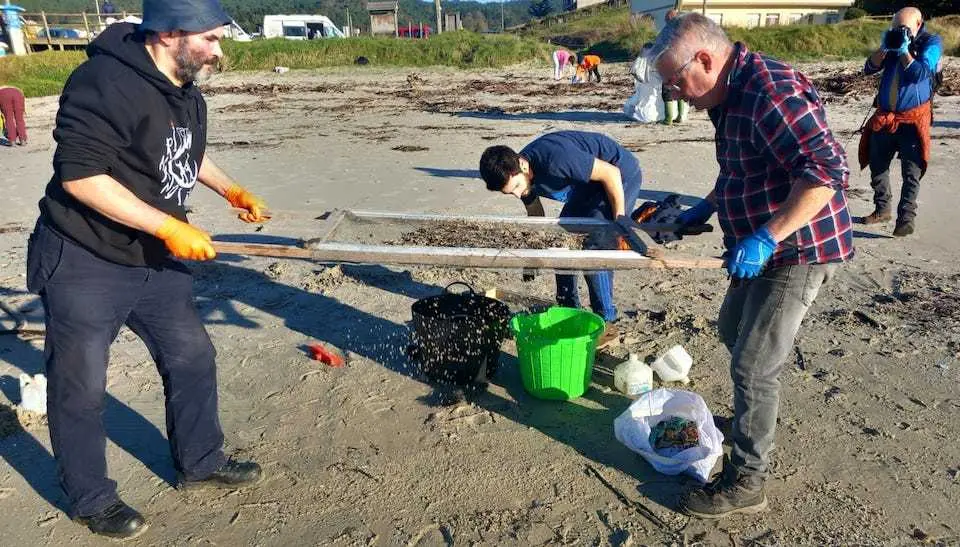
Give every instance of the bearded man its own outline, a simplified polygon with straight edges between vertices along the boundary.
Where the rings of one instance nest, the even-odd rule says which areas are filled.
[[[27,288],[42,297],[46,324],[45,363],[48,380],[48,413],[51,442],[72,518],[98,534],[119,538],[130,538],[146,530],[146,520],[117,496],[116,483],[107,477],[103,414],[109,347],[124,324],[143,340],[158,368],[164,387],[167,434],[180,487],[215,486],[235,488],[256,482],[262,477],[259,464],[229,459],[223,452],[224,438],[219,421],[215,350],[194,305],[191,273],[180,260],[210,260],[216,255],[209,234],[187,223],[185,201],[198,181],[245,211],[239,217],[246,222],[265,222],[263,202],[235,183],[204,153],[207,134],[206,105],[194,82],[209,78],[221,57],[222,27],[231,20],[216,0],[144,0],[142,25],[116,22],[88,46],[89,59],[72,73],[61,96],[54,135],[58,145],[53,162],[53,175],[40,202],[40,217],[28,244]]]

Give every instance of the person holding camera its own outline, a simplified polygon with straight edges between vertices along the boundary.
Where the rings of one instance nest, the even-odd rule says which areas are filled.
[[[866,75],[882,72],[878,94],[875,101],[876,111],[864,126],[859,147],[859,161],[862,170],[869,164],[874,195],[875,211],[863,219],[864,224],[884,223],[892,219],[889,168],[895,154],[899,151],[903,182],[894,235],[902,237],[914,233],[920,180],[926,171],[930,154],[930,130],[932,123],[932,99],[943,49],[941,37],[925,32],[921,10],[907,6],[896,13],[890,29],[884,33],[880,48],[867,59],[864,69]]]

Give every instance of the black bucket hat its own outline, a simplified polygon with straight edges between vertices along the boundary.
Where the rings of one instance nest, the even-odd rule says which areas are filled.
[[[143,19],[140,29],[156,32],[172,32],[176,31],[195,32],[205,32],[229,24],[232,20],[223,9],[218,0],[143,0]]]

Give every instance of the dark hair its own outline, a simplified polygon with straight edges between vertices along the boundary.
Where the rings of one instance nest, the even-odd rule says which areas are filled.
[[[480,160],[480,172],[488,190],[493,191],[501,191],[510,178],[521,172],[519,160],[520,156],[511,148],[501,145],[488,147],[483,153]]]

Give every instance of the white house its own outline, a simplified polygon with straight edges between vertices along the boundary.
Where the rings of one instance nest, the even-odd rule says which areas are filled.
[[[769,26],[792,24],[816,24],[833,23],[841,20],[846,9],[853,6],[855,0],[765,0],[760,2],[743,0],[631,0],[631,12],[634,17],[640,18],[649,16],[654,22],[657,28],[663,28],[665,14],[672,8],[684,12],[698,12],[712,19],[723,26],[741,26],[746,27]]]

